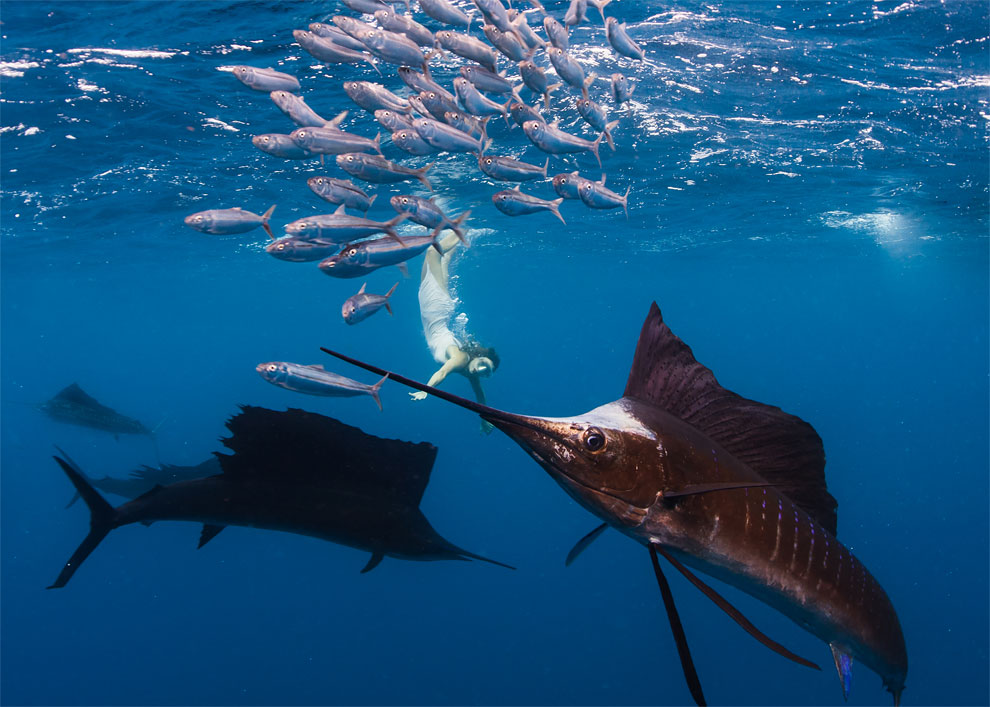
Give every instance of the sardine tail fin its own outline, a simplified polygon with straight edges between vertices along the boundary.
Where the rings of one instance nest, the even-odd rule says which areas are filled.
[[[397,281],[384,296],[386,300],[393,294],[398,286],[399,283]],[[391,314],[391,310],[389,310],[390,312]],[[387,302],[386,305],[387,307]]]
[[[464,246],[469,247],[470,245],[466,237],[465,231],[461,227],[470,215],[472,211],[468,210],[461,214],[451,222],[451,228]]]
[[[379,155],[384,156],[381,147],[381,132],[379,131],[376,135],[372,142],[373,142],[375,150],[377,151]]]
[[[383,411],[383,406],[381,401],[379,392],[385,381],[389,378],[389,374],[386,373],[379,381],[370,388],[369,393],[377,404],[380,410]]]
[[[80,496],[88,506],[91,514],[89,532],[65,565],[53,584],[47,588],[62,588],[71,578],[78,568],[111,530],[115,527],[116,511],[87,480],[77,465],[62,451],[58,450],[62,457],[57,456],[53,457],[75,487]]]
[[[627,189],[625,193],[622,198],[622,204],[624,211],[626,219],[628,220],[628,197],[631,190],[631,184]]]
[[[557,199],[551,202],[551,210],[561,221],[566,226],[566,222],[560,213],[559,208],[560,204],[565,200],[562,197]]]
[[[277,205],[273,204],[262,216],[261,224],[263,228],[272,240],[276,238],[273,233],[270,227],[269,223],[271,216],[275,209]]]
[[[424,167],[420,169],[415,171],[417,179],[423,183],[432,193],[433,191],[433,187],[426,175],[429,171],[435,164],[435,162],[431,162]]]
[[[377,192],[370,197],[368,204],[369,209],[374,202],[378,195]]]
[[[690,692],[696,704],[700,707],[706,705],[705,699],[697,672],[692,659],[684,630],[678,614],[671,590],[660,566],[655,545],[651,543],[649,547],[652,564],[665,607],[680,659],[683,672]]]

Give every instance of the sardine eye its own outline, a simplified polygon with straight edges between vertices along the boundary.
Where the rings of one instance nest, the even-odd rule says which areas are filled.
[[[357,249],[355,248],[351,248],[347,253],[348,256],[355,256],[357,253]]]
[[[583,434],[583,442],[586,448],[592,452],[598,452],[604,448],[607,440],[603,432],[598,427],[591,427]]]
[[[407,205],[409,203],[409,199],[407,197],[403,197],[402,200],[401,200],[404,205]]]
[[[277,250],[281,251],[285,249],[285,244],[278,244],[276,248]]]
[[[268,371],[273,373],[277,371],[277,366],[274,364],[270,364],[267,368]]]
[[[354,161],[354,157],[353,156],[349,156],[346,158],[348,162],[352,162]]]

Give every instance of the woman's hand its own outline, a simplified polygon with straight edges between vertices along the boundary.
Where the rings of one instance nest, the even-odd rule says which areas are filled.
[[[427,397],[428,393],[421,391],[417,391],[409,393],[411,399],[418,401],[423,400]]]

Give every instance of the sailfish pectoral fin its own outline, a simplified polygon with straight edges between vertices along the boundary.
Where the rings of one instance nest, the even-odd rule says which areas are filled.
[[[584,550],[608,528],[608,523],[603,523],[581,538],[573,547],[568,554],[565,560],[565,566],[570,566]]]
[[[801,665],[815,669],[820,670],[818,665],[793,653],[761,632],[733,606],[713,589],[706,584],[663,548],[655,543],[650,543],[651,550],[661,554],[696,587],[709,598],[731,618],[746,631],[755,638],[773,651]]]
[[[698,706],[703,707],[706,703],[702,689],[687,642],[685,633],[678,614],[669,585],[660,567],[657,555],[657,546],[651,542],[649,546],[652,563],[674,637],[685,678],[692,696]]]
[[[848,697],[851,689],[852,667],[852,657],[834,644],[830,642],[830,646],[838,675],[839,677],[844,700],[848,702]]]

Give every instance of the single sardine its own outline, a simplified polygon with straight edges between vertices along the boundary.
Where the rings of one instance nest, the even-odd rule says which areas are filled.
[[[334,254],[340,250],[341,244],[332,241],[291,237],[282,237],[271,242],[264,248],[267,253],[281,260],[292,262],[310,262],[322,260]]]
[[[349,174],[363,180],[378,183],[391,183],[417,179],[432,192],[432,186],[425,174],[433,167],[433,162],[419,169],[413,169],[396,164],[378,156],[359,153],[349,153],[336,156],[336,163]]]
[[[420,0],[419,4],[422,11],[431,18],[445,24],[460,27],[469,27],[471,23],[471,19],[463,12],[450,3],[448,0]]]
[[[511,60],[516,62],[524,60],[531,57],[535,50],[530,49],[517,35],[514,30],[506,32],[491,24],[485,24],[482,29],[486,37],[502,54]]]
[[[232,67],[233,75],[245,85],[255,90],[269,92],[278,90],[295,91],[300,90],[300,85],[297,79],[291,75],[280,72],[270,68],[261,68],[242,65]]]
[[[405,15],[398,14],[391,7],[376,11],[374,15],[379,24],[386,30],[405,36],[420,46],[427,47],[433,47],[436,41],[432,32],[421,24]]]
[[[399,283],[397,283],[384,295],[366,293],[366,283],[363,283],[358,293],[348,298],[342,306],[342,317],[347,324],[352,325],[363,321],[384,307],[389,314],[393,314],[389,302],[389,297],[393,294]]]
[[[526,104],[519,102],[513,102],[509,108],[509,112],[515,122],[521,127],[528,121],[546,122],[543,116],[534,108]]]
[[[644,60],[645,54],[640,46],[629,37],[625,29],[625,23],[619,23],[617,19],[613,17],[608,17],[605,21],[605,26],[606,36],[613,49],[619,54],[633,59]]]
[[[319,156],[298,145],[289,135],[270,133],[252,137],[252,144],[260,150],[271,155],[287,159],[305,159]]]
[[[545,31],[550,41],[553,46],[565,51],[569,48],[568,30],[552,17],[546,16],[543,22]]]
[[[323,199],[331,203],[367,212],[378,195],[369,195],[350,181],[323,176],[316,176],[308,179],[307,184],[313,192]]]
[[[503,32],[509,32],[513,29],[506,9],[499,0],[472,0],[473,4],[481,13],[486,21],[496,27]]]
[[[427,118],[422,118],[414,121],[414,127],[421,137],[429,144],[439,150],[454,152],[484,152],[484,137],[477,139],[452,126]]]
[[[543,95],[545,107],[549,109],[549,101],[550,93],[564,84],[560,82],[549,85],[546,75],[543,69],[530,60],[525,60],[518,63],[520,75],[525,85],[534,93]]]
[[[610,78],[611,95],[616,104],[620,105],[630,99],[634,91],[635,87],[630,85],[626,77],[620,73],[613,73]]]
[[[451,52],[466,59],[472,60],[493,71],[497,71],[497,54],[493,49],[483,42],[469,35],[447,30],[436,32],[436,37],[441,46]]]
[[[559,130],[555,125],[550,125],[536,121],[528,121],[523,124],[523,129],[529,139],[540,149],[550,154],[578,153],[576,152],[590,151],[594,154],[600,166],[599,146],[601,141],[607,134],[603,131],[596,140],[590,141]],[[619,123],[614,121],[606,125],[609,130]]]
[[[424,74],[406,66],[398,67],[397,72],[400,78],[409,88],[417,93],[425,91],[433,91],[441,95],[451,101],[455,100],[454,95]]]
[[[380,84],[364,81],[344,81],[343,86],[344,90],[354,103],[372,113],[381,109],[404,113],[409,112],[410,108],[408,101],[396,95]]]
[[[508,110],[511,100],[502,105],[483,96],[474,85],[464,77],[458,77],[454,79],[454,87],[458,100],[459,106],[467,112],[476,116],[501,115],[508,121]]]
[[[395,227],[408,217],[401,214],[387,222],[379,222],[347,214],[345,210],[345,204],[340,204],[334,213],[306,217],[289,223],[285,227],[286,234],[298,238],[316,239],[335,242],[341,244],[357,239],[384,233],[399,243],[405,242],[395,231]]]
[[[549,157],[542,167],[508,157],[489,155],[478,155],[478,167],[486,174],[496,180],[521,182],[536,179],[541,177],[546,179]]]
[[[499,94],[511,93],[517,100],[521,100],[518,95],[518,87],[507,80],[505,71],[498,73],[493,72],[483,67],[467,65],[460,68],[461,76],[466,79],[479,90]]]
[[[381,0],[341,0],[342,4],[356,12],[373,15],[377,12],[383,10],[391,9],[390,6]]]
[[[457,103],[432,90],[428,90],[420,93],[418,97],[423,106],[427,109],[429,115],[438,120],[442,120],[445,112],[460,109]]]
[[[569,26],[580,24],[585,18],[588,0],[571,0],[568,9],[565,14],[564,25]]]
[[[339,46],[359,52],[365,52],[366,48],[363,43],[346,33],[338,27],[334,25],[322,23],[310,23],[308,27],[309,31],[318,36],[329,40]]]
[[[363,32],[358,36],[372,54],[384,61],[393,64],[420,67],[427,71],[427,61],[417,43],[411,40],[404,35],[379,29]]]
[[[507,11],[508,16],[513,29],[517,34],[530,49],[546,49],[546,42],[538,36],[529,24],[524,13],[512,9]]]
[[[408,236],[404,237],[405,245],[400,245],[387,238],[379,238],[346,245],[341,252],[322,261],[318,266],[322,272],[333,277],[346,278],[354,278],[364,276],[374,270],[391,265],[397,265],[417,256],[432,246],[439,250],[435,236]]]
[[[312,56],[322,62],[330,64],[354,64],[363,62],[368,63],[381,75],[381,71],[368,54],[339,45],[329,39],[318,36],[314,33],[302,30],[294,30],[293,35],[299,45]]]
[[[413,129],[413,117],[393,111],[380,109],[374,112],[376,120],[390,133],[403,129]]]
[[[380,141],[380,133],[373,139],[342,131],[335,128],[328,128],[299,128],[289,135],[296,144],[314,154],[332,154],[337,155],[352,152],[372,151],[381,154]]]
[[[626,193],[621,196],[600,183],[586,180],[578,188],[579,197],[587,206],[597,209],[609,209],[622,207],[628,219],[627,199],[631,187],[627,188]]]
[[[331,120],[327,120],[318,115],[305,103],[304,99],[292,93],[280,90],[271,92],[270,96],[272,100],[280,110],[298,125],[304,127],[337,127],[346,117],[349,112],[343,111]]]
[[[237,234],[246,232],[262,226],[269,235],[274,237],[268,224],[275,207],[273,204],[264,214],[260,215],[237,207],[228,209],[217,209],[198,212],[185,217],[183,222],[188,226],[200,232],[217,235]]]
[[[459,111],[445,111],[443,122],[477,139],[485,139],[485,134],[486,124],[489,118],[482,120]]]
[[[579,113],[586,122],[600,132],[604,132],[609,146],[614,150],[614,143],[608,123],[607,116],[604,108],[600,105],[586,98],[576,99],[576,106]]]
[[[579,190],[583,183],[592,181],[580,176],[578,172],[575,171],[570,173],[563,173],[555,175],[552,180],[554,189],[559,196],[568,199],[580,199]],[[601,185],[605,184],[605,175],[603,174],[601,180],[597,183]]]
[[[335,397],[353,397],[366,394],[371,396],[382,410],[379,390],[388,377],[387,375],[373,385],[367,385],[327,371],[320,365],[304,365],[286,362],[259,363],[255,370],[269,383],[292,391],[313,395]]]
[[[460,240],[467,246],[467,241],[465,233],[461,226],[470,214],[469,210],[451,220],[432,200],[409,194],[392,196],[390,203],[397,213],[406,214],[409,220],[434,230],[434,236],[438,235],[441,230],[448,229],[453,230]]]
[[[422,138],[414,128],[402,128],[392,133],[391,137],[393,144],[409,154],[417,156],[424,156],[437,153],[439,150],[428,143]]]
[[[586,78],[583,69],[577,61],[563,50],[557,47],[551,47],[547,51],[550,60],[558,74],[565,82],[581,91],[584,98],[588,98],[587,90],[597,75],[593,73]]]
[[[354,39],[360,42],[366,50],[368,46],[363,42],[362,35],[366,32],[376,31],[375,26],[352,17],[343,15],[335,15],[330,19],[339,29]]]
[[[501,191],[492,196],[492,200],[496,207],[502,212],[510,216],[515,216],[535,213],[539,211],[550,211],[560,219],[563,224],[567,225],[559,211],[559,206],[563,201],[562,197],[551,201],[542,199],[521,192],[518,186],[510,190]]]

